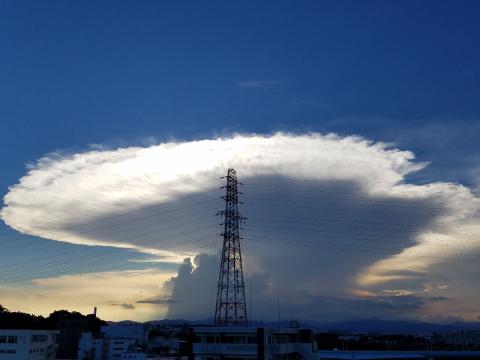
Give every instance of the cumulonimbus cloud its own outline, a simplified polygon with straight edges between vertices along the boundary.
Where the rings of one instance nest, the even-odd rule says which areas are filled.
[[[350,287],[370,287],[390,281],[407,281],[426,272],[432,265],[475,248],[480,240],[480,225],[475,217],[480,208],[480,200],[464,185],[438,182],[421,185],[409,183],[405,177],[427,165],[415,162],[413,153],[399,150],[385,143],[373,142],[357,136],[342,137],[337,135],[277,133],[269,136],[241,135],[207,140],[162,143],[155,146],[92,150],[72,155],[50,154],[39,160],[17,184],[11,187],[5,198],[1,216],[5,223],[20,232],[54,240],[87,245],[105,245],[130,248],[153,254],[166,260],[178,262],[199,252],[188,240],[187,232],[197,233],[199,228],[214,228],[206,237],[215,235],[215,221],[213,215],[219,204],[212,201],[218,196],[219,177],[230,167],[237,169],[240,178],[257,198],[247,193],[246,198],[253,200],[244,208],[253,213],[261,208],[252,205],[264,198],[269,210],[250,222],[251,228],[258,226],[258,239],[264,236],[264,245],[268,240],[266,234],[283,233],[270,240],[289,245],[294,241],[299,241],[298,245],[308,247],[319,241],[326,248],[332,243],[341,250],[341,238],[366,239],[355,247],[345,245],[345,251],[356,250],[372,253],[349,274]],[[310,225],[308,218],[301,232],[288,227],[289,222],[301,223],[300,212],[292,214],[291,207],[277,204],[283,197],[292,202],[300,198],[307,215],[313,211],[306,209],[316,207],[322,215]],[[261,272],[290,256],[289,251],[269,250],[269,258],[262,257],[261,252],[251,253],[250,272]],[[382,251],[382,241],[366,246],[383,234],[395,244],[394,252]],[[278,217],[280,222],[274,229],[261,228],[262,216]],[[289,275],[279,271],[286,280]],[[305,233],[311,225],[311,234]],[[308,258],[313,252],[306,250]]]

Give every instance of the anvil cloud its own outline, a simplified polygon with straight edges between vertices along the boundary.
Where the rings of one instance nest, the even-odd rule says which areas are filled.
[[[464,185],[438,182],[420,185],[407,182],[408,175],[424,168],[427,164],[415,162],[413,153],[396,149],[392,145],[372,142],[357,136],[342,137],[337,135],[277,133],[271,136],[243,135],[207,140],[162,143],[155,146],[92,150],[72,155],[50,154],[39,160],[18,183],[9,189],[1,215],[6,224],[21,232],[48,239],[86,245],[105,245],[135,249],[165,261],[177,262],[200,253],[213,253],[213,247],[200,249],[190,237],[206,229],[205,237],[215,241],[215,211],[222,204],[214,201],[219,195],[220,178],[230,166],[237,170],[244,187],[246,205],[242,209],[248,217],[246,247],[248,275],[263,286],[257,293],[263,298],[281,293],[293,308],[310,307],[319,298],[325,303],[325,296],[342,296],[366,301],[373,296],[381,300],[426,294],[434,300],[431,308],[438,307],[437,293],[450,291],[448,274],[440,266],[460,260],[474,261],[480,239],[480,224],[476,217],[480,209],[480,200]],[[171,293],[184,294],[171,305],[185,307],[193,277],[186,279],[180,274],[169,283]],[[186,272],[192,274],[202,268],[200,263]],[[427,300],[418,302],[419,307],[430,306]],[[202,276],[203,282],[212,277]],[[341,255],[332,258],[331,252]]]

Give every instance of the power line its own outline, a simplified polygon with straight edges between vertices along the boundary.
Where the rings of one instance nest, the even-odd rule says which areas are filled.
[[[13,264],[8,264],[6,265],[17,266],[26,263],[39,262],[37,261],[53,258],[58,258],[59,256],[71,254],[72,253],[68,251],[60,254],[51,255],[39,258],[32,259],[21,262],[17,262]],[[166,241],[164,236],[147,241],[145,243],[163,244],[167,243],[167,244],[171,242],[171,240],[176,240],[178,235],[182,235],[185,234],[185,231],[175,234],[176,238],[167,238]],[[83,253],[83,252],[87,253],[95,250],[95,246],[87,246],[83,249],[79,249],[78,252]],[[200,229],[206,229],[210,230],[212,226],[208,225],[204,225],[206,226],[196,227],[196,234],[201,233]],[[122,249],[111,245],[113,246],[103,246],[109,249],[107,250],[111,252],[111,248],[115,248],[115,250]],[[126,249],[130,251],[136,251],[133,249]],[[131,240],[135,240],[134,236]],[[0,272],[1,276],[4,272]],[[89,254],[84,254],[87,255]],[[39,265],[42,266],[44,265]]]
[[[380,236],[382,241],[386,238],[392,238],[392,237],[384,235],[372,234],[364,234],[360,237],[358,237],[358,234],[342,231],[344,232],[334,231],[326,231],[322,230],[322,234],[330,233],[336,235],[346,235],[350,238],[362,239],[367,240],[371,240],[372,237]],[[173,228],[173,227],[177,228],[182,225],[198,222],[195,219],[194,221],[177,224],[167,227],[168,228]],[[277,223],[275,221],[271,221],[263,219],[258,219],[258,214],[252,221],[264,221]],[[165,230],[165,228],[158,229],[158,228],[153,231],[148,232],[141,235],[150,234],[158,232],[160,230]],[[282,230],[283,233],[292,233],[292,228]],[[302,228],[302,232],[308,231],[312,232],[316,230]],[[291,221],[288,223],[297,224],[307,224],[305,223],[293,222]],[[319,224],[312,224],[314,226],[318,226]],[[329,224],[320,224],[320,225],[324,226]],[[154,242],[159,239],[153,239]],[[131,241],[135,238],[130,238]],[[148,243],[145,240],[144,243]],[[209,218],[208,216],[204,218]],[[405,242],[400,242],[403,244]],[[289,217],[292,218],[294,217]],[[182,232],[185,233],[187,232]],[[37,261],[39,260],[34,260]]]
[[[27,267],[28,271],[23,272],[30,272],[38,268],[38,269],[46,267],[58,266],[67,263],[82,261],[84,258],[84,256],[75,256],[77,257],[66,259],[62,259],[60,263],[58,262],[49,263],[38,265],[32,265],[31,267]],[[188,234],[190,233],[184,231],[179,233],[177,232],[174,237],[168,238],[158,238],[150,240],[149,242],[155,241],[155,244],[161,243],[168,243],[174,240],[176,245],[182,244],[192,239],[184,239],[184,241],[179,241],[177,236],[182,235],[186,233]],[[106,255],[110,255],[111,248],[105,250],[90,256],[90,258],[94,257],[93,258]],[[193,239],[194,241],[199,240],[206,239],[206,237],[202,235],[202,236]],[[207,225],[202,227],[205,228],[207,227],[211,230],[211,225]],[[116,257],[122,257],[123,260],[123,254],[120,254]],[[214,237],[211,233],[208,238]],[[136,251],[133,249],[128,249],[131,251]],[[3,271],[0,275],[5,274]],[[194,234],[198,234],[197,230]],[[89,250],[88,248],[84,250]],[[18,274],[18,271],[15,273]],[[210,216],[213,217],[214,215]],[[57,256],[54,257],[57,258]]]
[[[72,275],[78,274],[81,272],[76,272],[75,274],[66,274],[70,271],[74,271],[78,268],[74,266],[65,267],[60,275],[58,271],[38,273],[34,278],[30,277],[10,278],[5,282],[6,284],[11,283],[15,283],[15,287],[22,286],[17,282],[45,278],[49,278],[50,276],[57,275],[55,276]],[[97,262],[91,262],[83,265],[88,266],[89,271],[84,271],[80,274],[83,274],[95,272],[90,266],[98,264]],[[125,264],[125,259],[120,259],[115,261],[110,262],[109,264]],[[205,247],[199,247],[191,249],[194,250],[203,248]],[[28,286],[28,284],[24,284],[23,286]],[[211,248],[210,244],[207,248]],[[130,270],[128,269],[121,269],[124,270]],[[109,271],[115,271],[114,269]],[[139,270],[138,268],[134,270]],[[130,263],[133,264],[135,263]]]
[[[219,200],[216,198],[189,205],[169,211],[164,211],[159,213],[151,214],[146,217],[134,219],[130,219],[127,221],[122,223],[110,224],[108,226],[95,229],[89,231],[96,231],[100,229],[104,229],[110,227],[110,228],[117,227],[124,224],[128,223],[132,223],[136,221],[141,221],[147,218],[151,218],[159,215],[179,211],[191,207],[200,205],[209,202]],[[293,221],[289,223],[300,225],[324,226],[328,226],[333,227],[333,225],[325,224],[319,224],[318,222],[314,224],[308,224],[296,222]],[[188,224],[194,223],[199,221],[202,219],[194,220],[193,221],[184,223],[171,225],[166,228],[173,228]],[[75,228],[79,226],[85,226],[90,223],[85,223],[83,224],[79,224],[69,227],[62,229],[65,230]],[[142,233],[141,236],[150,235],[155,233],[159,231],[159,228],[151,232]],[[109,218],[117,218],[121,216],[128,216],[128,212],[123,214],[117,215]],[[368,238],[374,237],[374,234],[367,234],[363,237]],[[102,221],[109,220],[105,218],[97,221],[93,221],[92,223],[96,223]],[[356,235],[353,233],[344,233],[344,235],[352,236]],[[282,233],[288,233],[288,230],[282,230]],[[318,233],[324,234],[329,232],[323,231]],[[155,205],[155,207],[160,206],[164,206],[164,204],[159,205]],[[259,219],[254,219],[254,221],[262,221]],[[135,228],[137,228],[146,225],[144,224]],[[381,236],[385,239],[385,235],[378,235]],[[158,239],[154,239],[151,241],[158,241]],[[451,258],[441,258],[444,259],[453,259]],[[341,223],[342,220],[336,220]],[[303,229],[304,231],[308,231],[308,229]],[[131,237],[130,240],[136,239]],[[293,219],[296,217],[288,217]],[[198,230],[198,226],[194,229]],[[58,263],[54,265],[58,267]],[[60,264],[61,265],[65,264],[65,262]],[[139,210],[146,210],[144,208]],[[79,233],[86,233],[84,231]],[[398,207],[402,207],[400,204]],[[346,211],[343,208],[342,211]],[[275,217],[281,217],[280,215]],[[367,220],[365,223],[369,223]],[[374,224],[372,221],[370,224]],[[387,225],[393,225],[392,223]],[[130,231],[133,228],[129,228]],[[146,240],[144,243],[148,243]],[[365,250],[365,245],[363,245],[363,246]],[[379,250],[378,246],[376,249]],[[110,249],[107,251],[105,253],[111,250]],[[264,216],[269,216],[268,214]],[[282,221],[283,223],[287,221]],[[461,235],[466,235],[465,233]],[[43,267],[45,265],[40,265]],[[205,217],[204,219],[209,218]],[[302,199],[302,201],[304,200],[306,199]],[[70,260],[66,260],[67,262]],[[262,220],[265,221],[267,220]],[[371,229],[374,230],[376,229]]]
[[[288,229],[279,229],[278,226],[273,226],[263,225],[259,226],[252,223],[250,227],[257,230],[262,231],[262,230],[275,233],[286,234],[307,236],[316,235],[324,236],[327,235],[332,235],[336,238],[364,241],[380,241],[388,243],[397,243],[406,246],[406,241],[400,241],[399,237],[395,237],[379,234],[360,234],[352,232],[342,231],[329,231],[303,228],[299,229],[292,228]],[[437,245],[449,247],[454,245],[446,244],[449,240],[441,239],[431,239],[435,241],[440,241],[445,244],[439,244]],[[422,243],[412,238],[407,238],[412,244],[410,245],[416,245]],[[480,249],[480,246],[477,247],[473,246],[465,246],[466,249]],[[251,223],[257,221],[259,219],[251,219]],[[454,244],[456,248],[460,245]],[[386,241],[385,239],[390,240],[392,241]]]
[[[94,229],[86,230],[79,232],[79,234],[91,232],[100,230],[108,228],[112,228],[117,226],[144,220],[148,218],[151,218],[156,216],[174,212],[196,206],[211,202],[218,199],[215,198],[181,207],[173,210],[157,212],[141,218],[130,219],[121,223],[111,224],[98,228]],[[112,217],[95,220],[89,223],[78,224],[59,230],[63,231],[75,228],[80,227],[86,226],[91,224],[105,221],[109,219],[116,218],[129,215],[131,213],[123,213],[123,214],[112,216]],[[393,205],[388,205],[398,209],[402,207],[397,204]],[[2,242],[5,242],[13,241],[15,239],[10,239]],[[280,200],[277,198],[271,198],[268,200]],[[140,227],[145,226],[145,224],[141,224],[136,227]],[[133,212],[142,211],[146,209],[144,208]],[[300,198],[302,201],[311,199]],[[328,211],[335,211],[339,209],[331,209]],[[341,202],[337,202],[334,204],[341,204]],[[160,206],[156,205],[149,208]],[[386,202],[381,200],[382,204]],[[344,211],[348,209],[343,209],[340,211]],[[299,198],[295,201],[298,202]],[[260,198],[258,195],[256,198]],[[367,210],[371,212],[371,209]],[[133,228],[129,228],[130,231]],[[290,199],[284,199],[287,200],[292,200]],[[263,197],[265,199],[269,198]],[[253,202],[255,205],[255,200]]]
[[[298,230],[292,229],[284,229],[279,231],[278,228],[272,229],[265,226],[258,227],[252,224],[252,228],[256,228],[264,230],[268,229],[268,232],[277,232],[283,234],[292,234],[296,236],[300,233],[321,234],[319,235],[331,234],[335,235],[335,238],[339,238],[338,237],[351,240],[374,241],[371,237],[379,236],[376,234],[367,234],[360,236],[357,234],[351,232],[327,231],[320,231],[312,229],[307,229],[303,228]],[[405,242],[401,241],[387,241],[384,239],[398,239],[383,235],[376,241],[381,241],[389,243],[397,243],[405,245]],[[159,241],[164,244],[169,242],[167,238],[166,241],[163,236],[163,241],[157,238],[150,241],[155,241],[157,244]],[[37,266],[26,267],[28,269],[32,270],[38,267],[44,267],[47,265],[44,264]],[[190,231],[184,231],[175,233],[176,236],[183,234],[188,234]],[[255,217],[251,220],[255,221],[260,220]],[[108,254],[110,249],[102,252]],[[199,228],[196,226],[196,233],[198,233]],[[208,224],[202,227],[205,228],[210,226]],[[58,266],[58,263],[54,263],[53,266]],[[77,257],[73,259],[80,259],[82,257]],[[170,240],[175,240],[175,238],[171,238]],[[271,221],[269,222],[276,223],[275,221]],[[68,259],[67,262],[72,260],[72,259]],[[45,257],[41,259],[48,258],[50,257]],[[17,263],[13,265],[20,265]],[[39,258],[34,261],[40,260]],[[177,224],[176,227],[180,227]],[[342,237],[341,235],[347,235]],[[6,274],[4,272],[0,274]]]
[[[280,204],[275,204],[274,197],[268,200],[272,202],[267,203],[263,201],[258,201],[253,198],[248,200],[248,206],[256,207],[254,206],[267,207],[272,208],[272,206],[279,208],[292,209],[302,209],[320,211],[320,210],[325,213],[337,213],[354,212],[357,214],[361,211],[362,214],[368,213],[375,214],[380,214],[384,215],[386,210],[385,209],[375,208],[374,209],[370,208],[363,209],[343,207],[338,209],[330,208],[323,208],[310,206],[300,205],[296,205],[302,201],[283,201],[288,205]],[[409,209],[402,209],[402,207],[398,207],[397,209],[406,211],[399,211],[389,210],[389,215],[401,215],[410,214],[413,212]],[[435,216],[437,215],[430,212],[421,212],[419,211],[414,213],[417,215],[424,215]],[[464,218],[473,218],[473,214],[469,216]],[[316,203],[311,201],[307,204],[314,204]],[[477,210],[475,209],[464,209],[467,210]]]
[[[370,224],[374,225],[397,226],[401,226],[405,228],[415,228],[417,227],[421,228],[425,225],[419,223],[415,223],[409,224],[406,223],[382,222],[366,220],[349,219],[329,218],[324,216],[324,212],[321,212],[317,218],[299,217],[284,215],[260,214],[253,214],[253,216],[269,217],[281,219],[281,218],[294,219],[303,219],[310,220],[314,221],[320,219],[335,223],[335,222],[339,222],[343,224],[350,223]],[[465,226],[450,226],[450,228],[462,228]],[[316,224],[322,224],[317,222]]]
[[[214,217],[214,215],[210,215],[205,217],[187,222],[182,223],[160,228],[156,228],[152,231],[145,232],[138,236],[131,236],[127,238],[130,242],[137,239],[142,239],[142,244],[136,246],[143,246],[146,244],[152,243],[154,240],[156,245],[159,239],[157,233],[164,230],[168,229],[177,228],[194,223],[196,223]],[[162,234],[162,238],[173,235],[178,236],[182,235],[189,232],[184,231],[178,232]],[[87,247],[82,249],[77,250],[77,252],[84,253],[88,253],[90,250],[88,244]],[[154,235],[158,237],[150,240],[145,239],[145,235]],[[201,227],[195,227],[196,231],[203,228],[212,228],[208,224]],[[25,261],[26,262],[34,262],[39,261],[36,259]],[[115,247],[115,244],[106,246],[109,247]],[[65,254],[71,253],[69,251],[62,253]],[[59,255],[55,255],[56,258]],[[118,241],[119,239],[115,239]],[[118,249],[118,245],[116,248]]]
[[[281,219],[281,224],[304,225],[315,227],[324,227],[337,229],[342,224],[344,229],[347,225],[350,230],[356,230],[360,232],[371,231],[383,231],[387,233],[416,234],[444,235],[451,236],[480,236],[480,234],[475,234],[459,232],[451,233],[436,231],[431,231],[421,230],[425,228],[420,226],[404,229],[386,228],[373,226],[359,225],[351,226],[357,223],[352,221],[339,219],[338,221],[331,221],[335,224],[317,221],[319,222],[300,221],[284,220],[284,218],[293,219],[298,219],[303,220],[304,218],[293,217],[289,216],[280,216],[265,214],[253,214],[254,218],[254,221],[277,222],[276,220],[269,220],[268,218],[276,219],[277,218]],[[372,222],[371,224],[378,225],[379,223]],[[369,224],[365,220],[362,224]],[[456,227],[456,229],[461,229],[465,227]],[[384,238],[385,234],[378,234]],[[260,219],[265,216],[268,219]],[[310,219],[306,218],[313,221],[316,219]]]
[[[187,205],[182,207],[153,214],[154,215],[129,220],[120,224],[131,223],[137,221],[143,220],[155,216],[162,215],[179,211],[198,206],[207,203],[218,201],[218,197],[211,199]],[[139,209],[117,215],[111,217],[94,220],[90,222],[78,224],[59,229],[59,231],[73,230],[74,229],[96,223],[105,221],[123,216],[126,216],[136,212],[145,210],[147,208],[142,208],[144,209]],[[120,225],[118,224],[110,224],[107,226],[102,227],[102,229],[106,228],[110,228]],[[3,242],[7,243],[15,239],[10,238]],[[90,231],[81,231],[80,234],[84,234]],[[161,205],[155,205],[156,208]],[[16,235],[20,237],[25,235]],[[99,229],[89,230],[94,231]]]
[[[254,240],[256,241],[297,246],[316,247],[320,247],[333,250],[361,252],[376,254],[380,252],[385,255],[398,255],[398,250],[386,248],[376,247],[370,247],[366,248],[362,246],[357,246],[348,244],[344,245],[339,245],[335,243],[331,243],[323,244],[325,243],[302,242],[284,241],[280,241],[276,239],[272,239],[259,237],[255,237]],[[452,256],[445,257],[441,256],[436,256],[436,253],[430,253],[424,256],[414,255],[416,256],[403,254],[402,256],[418,259],[427,257],[442,260],[453,260],[475,262],[480,262],[480,258],[469,258],[467,254],[460,254],[461,256],[454,257]]]
[[[408,209],[432,210],[447,211],[449,207],[437,206],[426,206],[419,204],[408,204],[398,203],[392,199],[387,200],[380,198],[359,198],[345,197],[340,199],[333,197],[323,197],[317,200],[310,197],[302,197],[282,194],[282,197],[270,197],[263,195],[251,193],[245,197],[246,201],[255,200],[255,199],[281,202],[288,202],[286,203],[297,202],[311,203],[318,204],[321,200],[323,205],[331,205],[329,204],[341,205],[373,204],[380,208]],[[480,209],[467,208],[466,210],[478,210]]]

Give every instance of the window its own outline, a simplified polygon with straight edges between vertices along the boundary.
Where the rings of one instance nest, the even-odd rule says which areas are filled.
[[[12,349],[6,350],[6,353],[9,354],[15,354],[16,352],[16,350]]]
[[[206,338],[206,342],[209,343],[213,343],[217,342],[215,340],[215,336],[207,336]]]
[[[235,343],[235,338],[232,336],[225,336],[224,341],[224,343],[233,343],[231,344]]]
[[[234,343],[237,344],[244,344],[246,343],[245,338],[244,336],[236,336],[234,340]]]
[[[17,336],[8,336],[8,343],[17,343]]]
[[[47,335],[32,335],[32,342],[46,342],[47,340]]]
[[[5,335],[0,335],[0,343],[6,343],[7,336]]]

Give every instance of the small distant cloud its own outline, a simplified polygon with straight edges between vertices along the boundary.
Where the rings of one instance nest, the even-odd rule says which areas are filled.
[[[137,304],[152,304],[163,305],[167,305],[175,303],[178,303],[178,300],[173,299],[169,298],[159,298],[157,299],[149,299],[141,300],[137,301]]]
[[[433,292],[445,290],[449,288],[449,285],[445,284],[423,284],[424,288],[423,292],[424,291],[426,293],[431,293]]]
[[[364,298],[376,297],[376,295],[375,293],[363,290],[359,290],[355,289],[350,291],[350,295],[352,295],[358,297],[366,297]]]
[[[125,303],[119,304],[114,303],[110,305],[115,306],[119,306],[124,309],[130,310],[135,308],[136,307],[132,304]]]
[[[415,294],[415,292],[407,290],[401,289],[397,289],[395,290],[384,290],[385,293],[391,296],[410,296]]]
[[[272,80],[248,80],[244,81],[237,81],[236,84],[237,87],[248,88],[265,88],[275,86],[281,84],[281,82]]]

